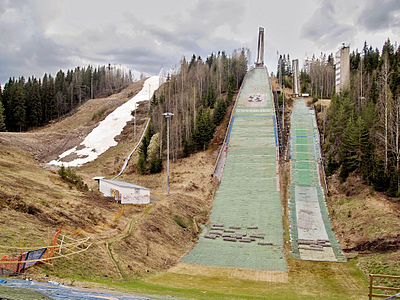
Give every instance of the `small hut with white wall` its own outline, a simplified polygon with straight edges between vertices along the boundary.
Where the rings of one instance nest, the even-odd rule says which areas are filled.
[[[98,186],[99,190],[104,196],[109,197],[113,197],[114,199],[122,204],[146,204],[150,203],[150,189],[130,183],[126,182],[112,180],[108,180],[103,177],[93,177],[94,180],[98,181]]]

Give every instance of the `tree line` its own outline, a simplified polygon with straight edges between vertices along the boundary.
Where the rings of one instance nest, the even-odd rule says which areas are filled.
[[[57,119],[73,111],[78,106],[88,99],[93,98],[107,96],[119,91],[125,87],[133,80],[131,72],[125,72],[122,68],[115,66],[107,65],[109,66],[99,66],[96,68],[92,66],[84,67],[77,67],[66,72],[59,70],[54,78],[49,74],[44,74],[43,78],[38,79],[33,76],[26,80],[24,77],[12,78],[6,83],[3,90],[0,88],[0,131],[23,131],[47,124],[51,120]]]
[[[307,59],[305,63],[304,67],[300,74],[301,90],[302,93],[307,93],[314,97],[321,97],[321,92],[323,97],[329,97],[333,95],[335,91],[335,72],[334,57],[332,53],[328,55],[321,53],[318,59],[314,54],[311,59]]]
[[[204,60],[199,56],[193,55],[189,62],[184,57],[180,63],[179,72],[168,77],[166,81],[154,95],[150,105],[150,112],[154,129],[160,136],[160,149],[166,141],[166,122],[163,113],[170,112],[174,114],[170,123],[170,150],[173,161],[181,156],[186,156],[198,150],[206,150],[213,136],[215,129],[222,121],[225,115],[228,105],[232,102],[235,90],[239,89],[247,71],[248,55],[248,49],[237,49],[230,57],[224,52],[213,53]]]
[[[351,172],[361,175],[366,183],[373,186],[375,190],[385,192],[391,196],[398,196],[400,184],[400,130],[399,126],[400,118],[400,47],[394,46],[388,39],[383,46],[382,51],[375,49],[365,43],[361,53],[357,50],[352,52],[350,56],[350,65],[351,71],[350,88],[339,95],[335,95],[332,99],[326,120],[326,130],[324,134],[325,142],[323,146],[327,159],[327,170],[328,176],[338,171],[340,180],[344,182]]]
[[[287,88],[292,88],[293,74],[292,66],[289,53],[288,55],[284,54],[285,55],[280,55],[278,59],[277,73],[277,77],[279,81],[280,86],[283,86]],[[273,76],[273,74],[270,75]]]

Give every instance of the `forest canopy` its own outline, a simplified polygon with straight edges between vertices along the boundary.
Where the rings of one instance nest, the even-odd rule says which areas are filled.
[[[186,156],[193,152],[206,149],[213,137],[215,128],[221,123],[225,116],[226,110],[233,100],[234,92],[239,89],[247,71],[248,59],[248,49],[237,49],[229,56],[224,52],[213,53],[204,60],[199,56],[193,55],[189,62],[184,57],[180,64],[180,68],[178,73],[168,77],[166,82],[155,94],[151,102],[151,118],[156,132],[160,133],[161,139],[165,144],[166,130],[166,123],[162,113],[171,111],[174,115],[171,120],[170,135],[170,146],[172,158],[175,159],[182,155]]]
[[[110,65],[95,68],[91,66],[81,68],[77,67],[73,70],[69,70],[65,73],[63,70],[58,71],[54,79],[50,74],[44,74],[43,78],[28,77],[27,81],[24,77],[12,78],[5,84],[3,91],[0,90],[0,131],[22,131],[47,124],[50,121],[61,117],[73,111],[78,106],[88,99],[107,96],[119,91],[125,87],[133,80],[131,72],[125,72],[122,68]]]
[[[352,52],[350,56],[350,67],[351,71],[350,88],[340,95],[335,95],[332,99],[328,114],[323,146],[325,150],[327,159],[327,171],[328,175],[338,171],[340,180],[345,181],[349,174],[353,172],[360,174],[367,184],[372,185],[377,191],[384,191],[391,196],[399,195],[400,147],[400,49],[387,40],[383,46],[382,51],[375,49],[365,43],[361,53],[357,50]]]

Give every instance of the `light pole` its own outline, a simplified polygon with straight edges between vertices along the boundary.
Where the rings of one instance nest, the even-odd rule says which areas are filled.
[[[283,98],[282,113],[282,132],[284,132],[285,124],[285,87],[283,84]]]
[[[163,114],[167,120],[167,195],[169,195],[169,122],[170,118],[175,114],[168,112],[164,113]]]
[[[135,103],[134,118],[134,142],[136,139],[136,116],[137,104]]]

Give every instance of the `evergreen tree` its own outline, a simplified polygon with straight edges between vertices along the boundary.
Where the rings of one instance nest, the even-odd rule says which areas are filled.
[[[15,128],[20,131],[25,128],[26,124],[26,119],[25,98],[24,85],[25,81],[23,77],[21,77],[16,85],[15,92],[13,96],[12,102],[13,112],[13,119],[15,123]]]
[[[6,130],[5,119],[4,113],[4,109],[2,101],[2,90],[0,85],[0,131],[4,131]]]
[[[48,115],[48,101],[47,103],[48,95],[48,77],[46,73],[45,73],[43,77],[40,92],[41,97],[42,117],[43,123],[47,123],[50,119]]]
[[[378,94],[377,83],[376,76],[374,76],[372,80],[371,89],[370,87],[369,96],[370,101],[372,101],[375,105],[377,102],[378,98]]]
[[[150,165],[149,169],[151,174],[160,173],[162,170],[162,159],[158,157],[152,157],[150,160]]]
[[[218,99],[216,106],[213,113],[213,121],[215,125],[216,126],[217,126],[221,123],[225,116],[226,112],[226,104],[224,100],[222,99]]]
[[[49,120],[52,120],[57,118],[58,117],[58,113],[56,101],[56,93],[54,79],[50,74],[49,77],[48,85],[47,89],[46,100],[48,104],[48,116]]]
[[[206,99],[205,106],[206,107],[214,108],[214,106],[216,99],[216,94],[214,89],[213,84],[210,84],[207,95]]]
[[[34,78],[32,84],[31,92],[30,97],[30,107],[28,119],[29,119],[29,125],[35,127],[39,127],[42,123],[42,118],[41,120],[42,112],[40,94],[40,88],[39,83],[36,78]]]
[[[5,84],[2,97],[3,104],[6,128],[9,130],[15,130],[14,125],[12,109],[12,104],[14,96],[15,88],[15,80],[14,78],[10,78],[8,82]]]
[[[137,171],[138,169],[139,174],[145,174],[147,170],[146,165],[146,159],[143,152],[140,152],[137,166]]]
[[[234,94],[233,83],[232,85],[229,81],[227,91],[227,99],[226,99],[228,106],[233,100]]]
[[[205,150],[213,137],[215,126],[210,114],[209,110],[205,111],[202,107],[198,113],[198,115],[195,129],[193,135],[193,140],[198,149]]]
[[[143,154],[145,161],[146,162],[148,158],[148,147],[150,143],[151,139],[155,132],[153,122],[152,124],[151,120],[146,131],[146,133],[143,139],[142,143],[140,147],[140,152]]]

